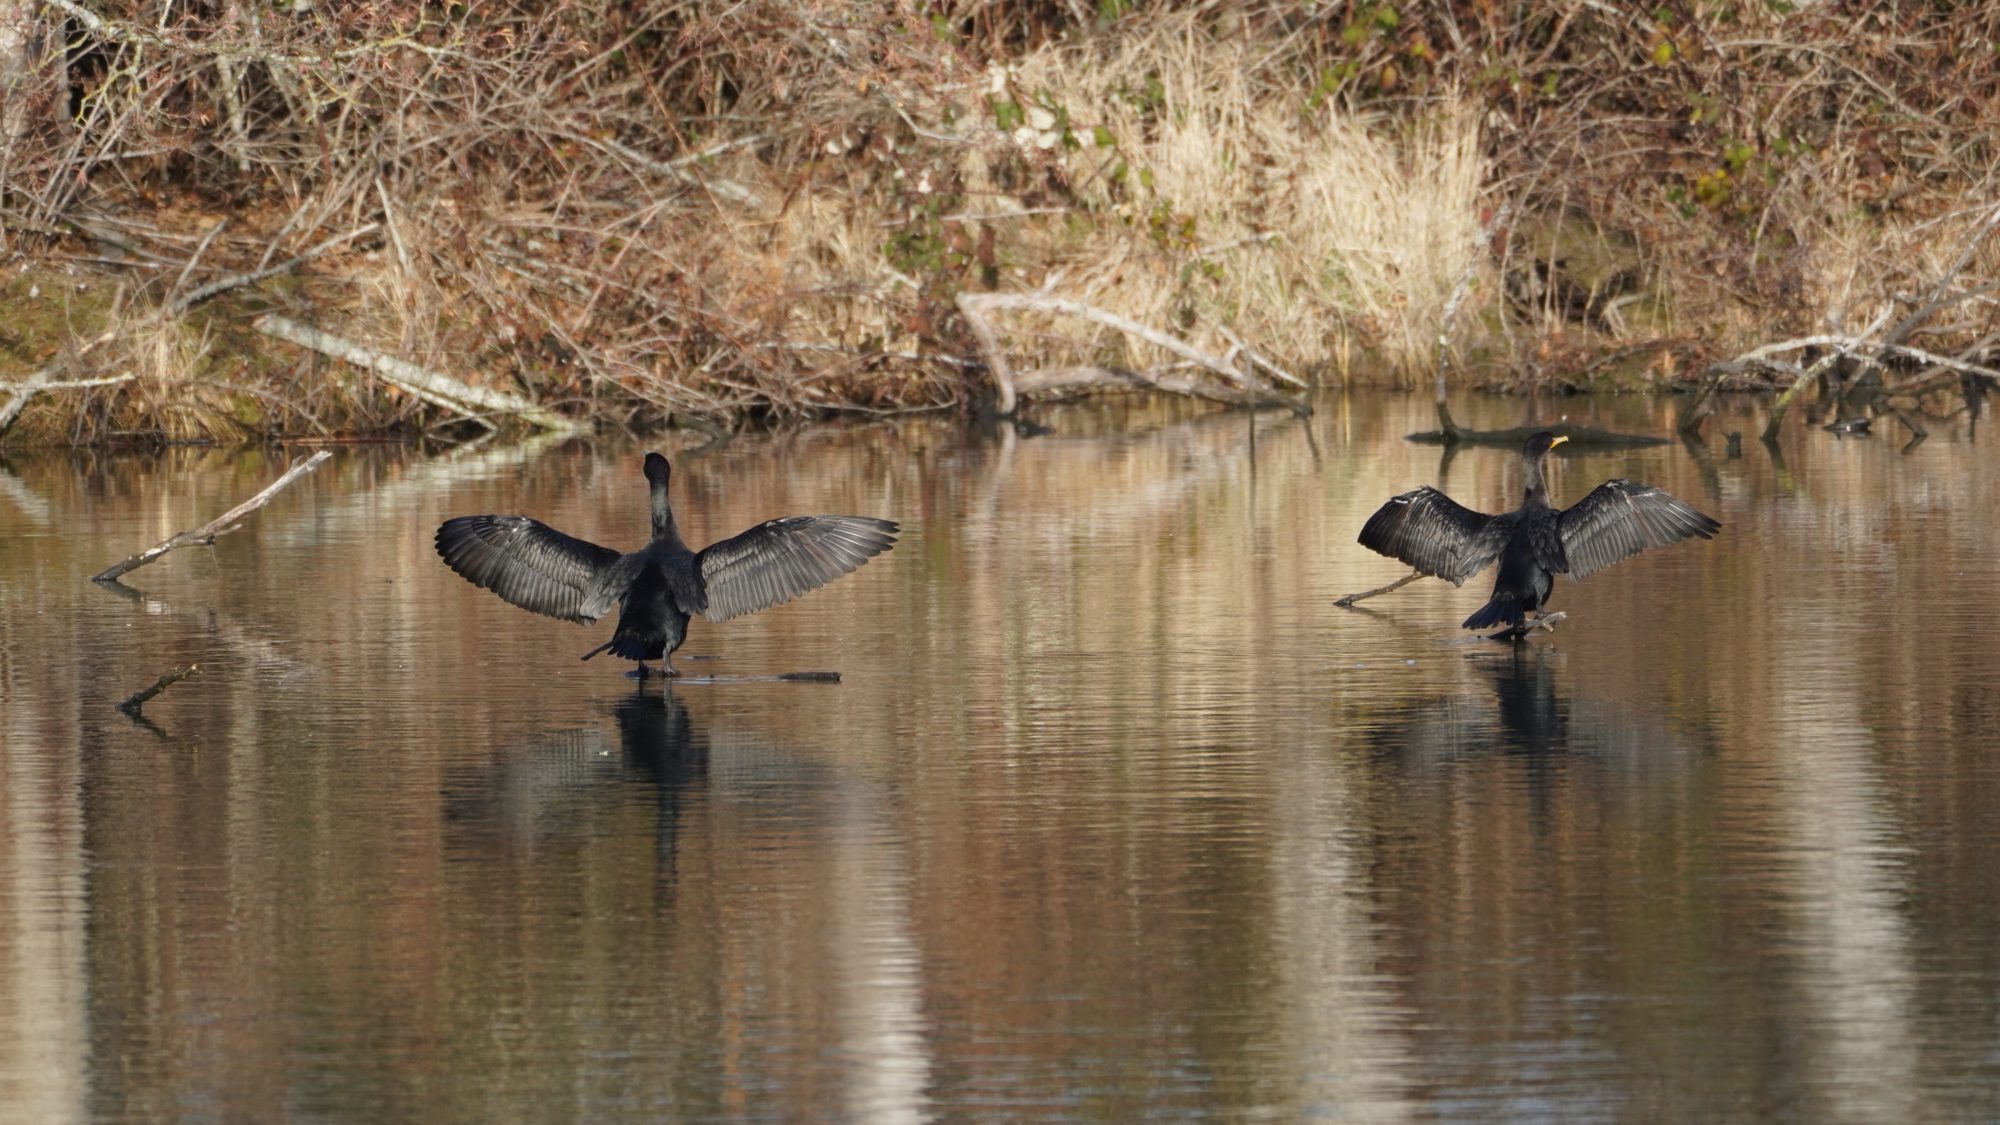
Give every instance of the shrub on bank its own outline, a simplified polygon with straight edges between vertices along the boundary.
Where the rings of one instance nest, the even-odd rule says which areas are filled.
[[[5,238],[35,303],[20,321],[63,330],[9,344],[0,378],[68,383],[30,402],[15,439],[233,439],[287,433],[453,428],[477,408],[255,335],[249,324],[271,309],[444,376],[602,423],[729,425],[748,418],[963,407],[989,386],[955,299],[966,292],[1041,290],[1151,327],[1215,357],[1243,347],[1300,376],[1405,383],[1430,376],[1442,337],[1462,382],[1659,384],[1770,332],[1858,326],[1899,292],[1923,291],[1982,228],[1995,154],[1981,139],[1995,90],[2000,5],[1897,6],[1852,18],[1825,6],[1393,3],[1260,4],[1181,11],[1128,5],[787,3],[233,5],[132,0],[5,1],[0,10],[32,34],[0,41]],[[1019,365],[1159,369],[1172,358],[1134,335],[1045,312],[1008,316],[1002,344]],[[1971,286],[1997,264],[1978,248],[1959,268]]]

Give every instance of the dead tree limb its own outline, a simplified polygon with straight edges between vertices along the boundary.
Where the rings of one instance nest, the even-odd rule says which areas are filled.
[[[1967,240],[1959,255],[1949,267],[1941,273],[1920,305],[1884,335],[1883,340],[1886,345],[1900,345],[1927,319],[1942,308],[1991,289],[1991,286],[1958,295],[1947,295],[1946,290],[1952,281],[1962,273],[1974,254],[2000,222],[2000,206],[1995,206]]]
[[[275,314],[265,314],[253,324],[261,332],[371,370],[385,380],[426,402],[466,415],[512,415],[545,429],[567,432],[577,428],[576,424],[526,399],[496,389],[477,387],[373,350],[352,341]]]
[[[1771,414],[1760,439],[1768,445],[1774,443],[1783,420],[1791,405],[1811,381],[1839,360],[1851,354],[1877,333],[1888,320],[1892,310],[1885,309],[1868,328],[1857,337],[1841,338],[1828,353],[1800,372],[1791,386],[1781,393],[1773,405]]]
[[[301,476],[312,471],[332,454],[323,450],[290,467],[287,472],[260,492],[200,528],[182,532],[93,576],[92,581],[102,583],[114,583],[123,575],[158,558],[175,549],[193,545],[211,545],[218,536],[236,529],[238,520],[265,505],[279,492]]]
[[[110,385],[129,381],[135,377],[128,373],[106,378],[62,381],[56,378],[72,363],[113,337],[114,333],[107,331],[81,345],[76,351],[45,365],[19,382],[0,385],[0,395],[7,396],[0,403],[0,438],[4,438],[30,401],[38,394],[52,390]]]
[[[176,668],[158,678],[151,686],[134,693],[116,705],[117,709],[135,719],[140,718],[143,705],[173,685],[197,673],[199,669],[199,664],[190,664]]]
[[[1195,390],[1202,385],[1192,380],[1171,382],[1136,372],[1113,373],[1109,368],[1077,367],[1051,369],[1055,374],[1032,381],[1025,376],[1017,377],[1007,363],[989,315],[992,311],[1012,309],[1069,315],[1108,327],[1151,344],[1227,381],[1239,390],[1235,396],[1218,401],[1283,406],[1305,415],[1311,411],[1304,401],[1261,389],[1251,377],[1226,360],[1209,354],[1173,336],[1126,317],[1076,301],[1043,293],[960,293],[956,299],[994,379],[997,395],[996,410],[1003,416],[1011,416],[1017,407],[1022,382],[1033,381],[1035,390],[1057,386],[1114,385],[1130,385],[1134,377],[1158,389],[1212,399],[1217,395]],[[1086,379],[1082,372],[1098,373]]]
[[[1302,390],[1311,390],[1311,384],[1285,370],[1242,339],[1226,326],[1219,326],[1222,334],[1238,350],[1254,364],[1273,378]]]

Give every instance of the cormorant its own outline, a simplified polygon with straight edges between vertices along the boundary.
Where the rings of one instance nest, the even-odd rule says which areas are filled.
[[[1367,521],[1358,538],[1362,545],[1457,585],[1498,559],[1500,564],[1491,600],[1462,623],[1465,629],[1480,629],[1505,623],[1519,636],[1526,615],[1548,604],[1555,574],[1568,573],[1574,581],[1653,547],[1664,547],[1692,536],[1709,539],[1722,525],[1660,489],[1620,479],[1608,480],[1566,510],[1550,506],[1542,465],[1551,448],[1569,439],[1543,430],[1529,437],[1520,455],[1525,482],[1523,503],[1513,512],[1493,516],[1468,509],[1429,485],[1392,498]]]
[[[643,463],[651,494],[652,541],[628,554],[576,539],[528,517],[497,515],[456,517],[440,525],[435,546],[445,563],[464,578],[521,608],[586,625],[623,604],[612,639],[582,656],[586,660],[607,648],[616,656],[637,661],[640,679],[649,674],[644,661],[660,659],[666,676],[677,676],[670,654],[683,643],[692,613],[718,622],[783,603],[849,573],[892,546],[899,528],[895,521],[853,516],[790,516],[769,521],[696,552],[678,534],[668,495],[670,467],[662,455],[649,451]]]

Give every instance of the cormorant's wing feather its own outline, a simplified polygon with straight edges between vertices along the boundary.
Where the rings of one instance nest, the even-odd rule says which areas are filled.
[[[1615,478],[1602,484],[1559,515],[1557,525],[1571,578],[1576,580],[1649,549],[1667,546],[1691,537],[1712,538],[1720,523],[1660,489]]]
[[[684,611],[700,611],[710,620],[721,621],[783,603],[850,572],[892,546],[899,528],[895,522],[865,517],[835,516],[792,516],[768,521],[729,539],[712,544],[697,554],[697,567],[706,590],[705,606],[682,606]]]
[[[509,603],[533,612],[585,624],[592,622],[608,610],[610,602],[587,604],[586,592],[622,557],[619,552],[566,535],[528,517],[480,515],[452,518],[441,525],[435,539],[437,552],[455,572],[479,587],[491,590]]]
[[[1459,585],[1493,561],[1504,545],[1513,521],[1468,509],[1434,488],[1427,486],[1394,497],[1374,513],[1364,526],[1357,541],[1372,550],[1408,563],[1418,570]]]

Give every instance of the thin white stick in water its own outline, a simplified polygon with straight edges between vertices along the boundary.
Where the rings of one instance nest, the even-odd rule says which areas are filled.
[[[257,494],[213,520],[194,530],[180,532],[166,540],[93,576],[92,581],[103,583],[116,582],[122,575],[149,563],[178,548],[196,545],[212,545],[217,537],[237,528],[237,521],[265,505],[278,493],[298,478],[312,471],[332,455],[323,449],[304,461],[293,464],[285,474]]]

